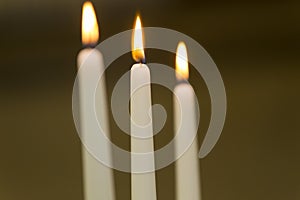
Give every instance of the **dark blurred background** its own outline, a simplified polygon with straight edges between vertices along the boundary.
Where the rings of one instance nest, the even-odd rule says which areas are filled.
[[[221,138],[210,155],[201,161],[201,168],[203,200],[289,200],[300,199],[300,93],[300,59],[300,2],[295,0],[276,1],[248,1],[158,0],[93,0],[101,30],[101,41],[122,31],[132,28],[135,15],[138,10],[142,14],[143,25],[169,28],[185,33],[199,42],[210,54],[218,66],[223,78],[227,92],[228,108],[226,123]],[[1,0],[0,5],[0,59],[1,118],[0,134],[0,199],[7,200],[63,200],[67,199],[83,200],[80,141],[76,133],[73,121],[71,104],[73,83],[76,75],[76,57],[81,47],[80,34],[81,8],[83,1],[75,0],[47,0],[43,1],[31,0]],[[199,143],[203,139],[210,117],[210,103],[206,88],[200,76],[191,69],[191,83],[195,88],[200,105],[202,118],[199,131]],[[172,128],[172,117],[171,92],[153,85],[153,102],[163,104],[167,109],[169,116],[166,126],[155,140],[156,149],[162,146],[171,138]],[[157,172],[158,199],[174,199],[174,166],[172,165]],[[117,79],[128,70],[133,62],[129,53],[116,61],[106,74],[109,95]],[[122,172],[115,172],[118,199],[130,200],[130,175]],[[124,148],[129,148],[129,138],[119,130],[111,118],[111,126],[114,141]],[[172,66],[174,55],[166,55],[149,50],[147,60],[151,62],[162,62]]]

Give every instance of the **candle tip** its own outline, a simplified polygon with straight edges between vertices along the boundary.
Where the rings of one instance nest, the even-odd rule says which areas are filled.
[[[178,80],[188,79],[189,77],[189,72],[188,61],[187,50],[186,46],[184,42],[179,42],[177,47],[176,56],[176,76]]]
[[[144,46],[144,42],[142,26],[141,19],[139,15],[137,15],[135,23],[134,28],[132,35],[132,56],[135,61],[143,63],[145,61]]]
[[[93,4],[89,1],[87,1],[83,4],[82,15],[82,25],[81,29],[82,35],[82,41],[83,45],[91,46],[95,45],[98,41],[99,37],[99,29],[96,15]]]

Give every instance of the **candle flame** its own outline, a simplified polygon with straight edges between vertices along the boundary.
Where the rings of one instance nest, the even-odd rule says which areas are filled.
[[[143,32],[142,27],[141,20],[139,15],[137,15],[135,24],[132,36],[132,56],[135,61],[140,62],[144,60],[145,58],[144,51],[143,36]]]
[[[90,1],[86,1],[83,5],[82,18],[82,28],[81,26],[82,32],[82,41],[83,45],[94,45],[98,42],[99,36],[99,28],[98,26],[96,14],[92,3]]]
[[[178,80],[188,79],[189,77],[189,72],[188,61],[187,50],[186,46],[184,42],[179,42],[178,47],[177,45],[176,58],[176,76]]]

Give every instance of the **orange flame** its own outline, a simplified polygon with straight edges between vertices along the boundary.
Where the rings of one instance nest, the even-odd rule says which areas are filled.
[[[184,42],[179,42],[178,47],[177,45],[176,58],[176,76],[178,80],[187,79],[189,78],[189,70],[188,61],[187,50],[186,46]]]
[[[134,29],[132,36],[132,56],[135,61],[140,62],[145,59],[144,51],[144,47],[143,32],[142,27],[141,20],[139,15],[137,15],[135,24]]]
[[[89,1],[88,1],[83,4],[82,19],[82,28],[81,26],[82,32],[82,41],[83,45],[92,45],[97,43],[99,38],[99,28],[98,26],[96,14],[92,3]]]

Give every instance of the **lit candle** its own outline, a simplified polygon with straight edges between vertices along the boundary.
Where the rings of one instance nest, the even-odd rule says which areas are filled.
[[[178,83],[174,90],[174,120],[175,130],[177,130],[177,134],[181,134],[185,135],[185,139],[189,140],[194,136],[197,131],[196,125],[195,100],[195,96],[193,88],[186,81],[189,75],[188,63],[187,50],[185,45],[182,41],[178,45],[176,55],[176,76]],[[201,200],[200,181],[199,165],[198,152],[198,148],[197,139],[195,139],[192,144],[182,156],[177,160],[175,165],[176,175],[176,194],[177,200]],[[177,156],[180,152],[179,151],[180,141],[179,140],[175,147],[176,152]]]
[[[132,55],[134,59],[138,63],[133,65],[131,69],[131,101],[130,105],[131,113],[131,152],[140,153],[153,152],[154,147],[153,138],[152,116],[151,105],[151,89],[150,72],[148,66],[142,63],[145,59],[143,44],[143,34],[140,17],[137,15],[132,41]],[[156,191],[155,172],[143,173],[137,174],[132,171],[131,178],[131,200],[156,200]],[[131,163],[132,170],[133,169],[140,164],[132,158]],[[154,157],[148,164],[154,167]],[[142,137],[143,139],[136,137]]]
[[[93,48],[97,44],[99,36],[99,30],[96,15],[93,6],[91,2],[85,2],[83,6],[82,17],[82,44],[87,47],[80,51],[77,58],[78,68],[85,71],[84,73],[79,73],[79,89],[80,111],[80,124],[82,137],[90,137],[88,133],[95,130],[91,130],[90,120],[88,118],[88,111],[89,105],[86,103],[90,101],[86,97],[90,87],[89,82],[89,77],[91,77],[91,73],[100,75],[104,70],[103,58],[101,52]],[[115,200],[115,193],[112,169],[105,166],[98,161],[83,147],[82,148],[83,175],[84,185],[84,199],[87,200]],[[99,106],[98,120],[100,121],[104,133],[109,133],[109,129],[107,115],[107,108],[106,95],[105,80],[102,76],[100,85],[97,89],[96,101]],[[110,150],[108,148],[109,157],[111,158]]]

